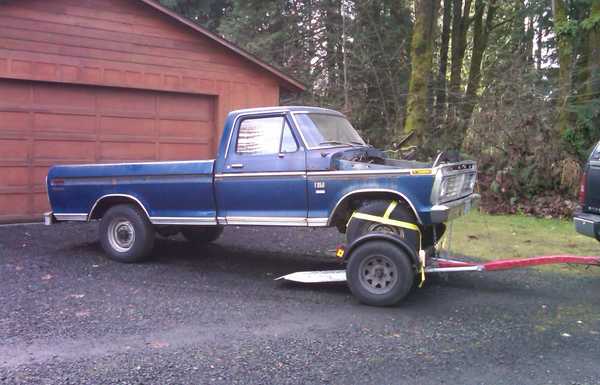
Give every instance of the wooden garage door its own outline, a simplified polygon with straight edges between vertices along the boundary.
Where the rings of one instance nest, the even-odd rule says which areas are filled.
[[[83,86],[0,79],[0,222],[7,222],[40,219],[40,214],[48,209],[45,187],[45,178],[49,166],[54,164],[170,160],[193,160],[213,157],[213,136],[216,131],[214,120],[214,99],[209,96],[104,87]]]

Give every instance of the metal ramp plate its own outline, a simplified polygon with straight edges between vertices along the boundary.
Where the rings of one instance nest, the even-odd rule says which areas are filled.
[[[346,270],[330,270],[328,271],[313,271],[297,272],[282,276],[275,279],[276,280],[283,280],[301,283],[325,283],[346,282]]]

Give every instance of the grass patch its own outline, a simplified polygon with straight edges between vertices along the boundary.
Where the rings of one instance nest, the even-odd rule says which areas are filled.
[[[475,211],[466,216],[454,221],[451,231],[450,248],[451,254],[458,254],[476,257],[480,259],[489,260],[549,255],[569,254],[573,255],[590,256],[600,255],[600,243],[593,239],[576,233],[572,221],[568,220],[546,219],[537,218],[521,215],[490,215]],[[581,272],[585,268],[581,267],[574,268],[562,265],[541,267],[545,270]],[[600,276],[600,268],[593,267],[585,271]]]

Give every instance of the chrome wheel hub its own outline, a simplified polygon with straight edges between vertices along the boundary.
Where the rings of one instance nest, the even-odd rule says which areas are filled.
[[[110,224],[108,230],[108,239],[111,247],[117,251],[122,253],[127,252],[132,248],[135,241],[135,230],[133,224],[129,221],[125,219],[114,219]]]

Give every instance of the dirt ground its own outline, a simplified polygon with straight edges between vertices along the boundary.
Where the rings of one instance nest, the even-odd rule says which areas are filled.
[[[344,284],[307,286],[272,281],[277,276],[295,271],[336,268],[337,264],[329,252],[341,240],[334,230],[251,228],[228,228],[217,243],[196,249],[181,239],[159,240],[151,262],[126,266],[103,258],[94,224],[72,224],[47,227],[37,225],[0,227],[0,384],[347,384],[364,383],[393,384],[600,384],[600,280],[592,276],[529,270],[494,273],[468,273],[430,278],[425,288],[416,291],[401,306],[376,309],[358,304]]]

